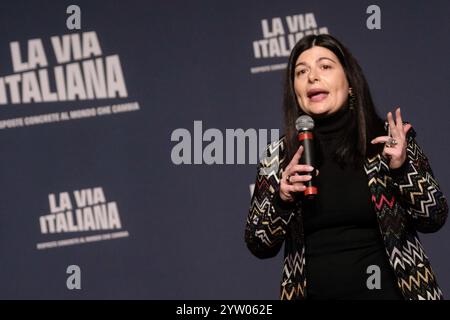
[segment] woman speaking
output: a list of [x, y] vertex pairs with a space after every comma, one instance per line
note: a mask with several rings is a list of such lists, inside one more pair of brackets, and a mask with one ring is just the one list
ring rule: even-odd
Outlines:
[[[300, 40], [292, 50], [288, 63], [284, 95], [285, 136], [268, 146], [259, 164], [255, 188], [246, 224], [245, 239], [249, 250], [260, 259], [274, 257], [284, 244], [284, 262], [281, 286], [281, 299], [392, 299], [400, 300], [442, 299], [443, 295], [416, 232], [428, 233], [438, 231], [445, 223], [448, 212], [448, 205], [433, 174], [426, 156], [415, 140], [415, 132], [411, 125], [403, 122], [400, 108], [387, 114], [387, 121], [380, 118], [376, 113], [367, 82], [358, 63], [344, 46], [330, 35], [311, 35]], [[295, 126], [299, 116], [307, 116], [315, 125], [308, 136], [315, 156], [315, 166], [305, 164], [305, 149]]]

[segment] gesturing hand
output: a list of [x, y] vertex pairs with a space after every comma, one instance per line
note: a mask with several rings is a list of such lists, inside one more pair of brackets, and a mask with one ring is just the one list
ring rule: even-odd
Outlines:
[[389, 165], [390, 169], [396, 169], [402, 166], [407, 156], [406, 150], [407, 146], [406, 135], [408, 131], [412, 126], [409, 124], [403, 125], [400, 108], [396, 108], [396, 119], [394, 123], [393, 115], [390, 111], [387, 116], [389, 127], [388, 136], [381, 136], [374, 138], [371, 142], [372, 144], [381, 143], [385, 143], [385, 145], [382, 153], [386, 158], [390, 160]]
[[315, 169], [311, 166], [298, 164], [299, 160], [301, 157], [303, 150], [303, 146], [300, 146], [294, 155], [292, 159], [283, 172], [280, 183], [280, 189], [279, 194], [281, 199], [288, 202], [293, 202], [294, 198], [293, 194], [297, 192], [302, 192], [307, 188], [303, 183], [312, 179], [311, 175], [301, 175], [298, 173], [305, 172], [310, 172]]

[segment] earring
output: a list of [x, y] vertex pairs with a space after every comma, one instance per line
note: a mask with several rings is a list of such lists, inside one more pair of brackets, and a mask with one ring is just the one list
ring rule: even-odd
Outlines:
[[356, 102], [356, 98], [353, 92], [353, 90], [350, 86], [348, 96], [348, 102], [349, 108], [351, 111], [355, 110]]

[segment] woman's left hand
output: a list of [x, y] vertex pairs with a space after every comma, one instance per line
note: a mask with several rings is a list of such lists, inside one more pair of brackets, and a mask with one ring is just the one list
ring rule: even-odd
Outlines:
[[381, 136], [374, 138], [371, 142], [372, 144], [379, 143], [385, 143], [385, 145], [382, 154], [390, 160], [389, 165], [390, 169], [396, 169], [401, 167], [406, 159], [407, 155], [406, 150], [407, 146], [406, 135], [408, 131], [412, 126], [409, 124], [403, 125], [400, 109], [401, 108], [397, 108], [395, 114], [396, 112], [396, 119], [394, 123], [393, 115], [390, 111], [387, 116], [389, 127], [389, 131], [388, 136]]

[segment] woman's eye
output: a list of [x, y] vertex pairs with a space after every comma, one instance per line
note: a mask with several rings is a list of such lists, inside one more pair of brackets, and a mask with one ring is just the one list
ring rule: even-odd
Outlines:
[[322, 65], [322, 69], [329, 69], [332, 67], [329, 65]]
[[297, 71], [297, 76], [301, 75], [306, 73], [308, 71], [305, 69], [301, 69]]

